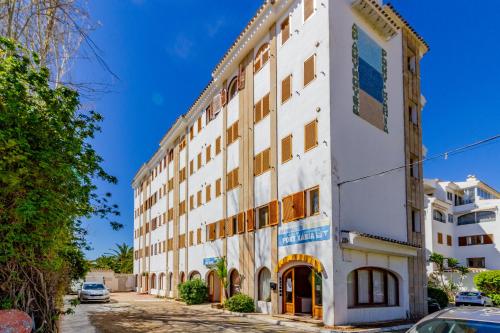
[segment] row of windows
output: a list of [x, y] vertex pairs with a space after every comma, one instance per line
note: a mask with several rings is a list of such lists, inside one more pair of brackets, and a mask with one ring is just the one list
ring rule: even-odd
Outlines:
[[[485, 222], [491, 222], [496, 220], [496, 213], [491, 211], [479, 211], [465, 214], [457, 217], [457, 225], [464, 225], [480, 223]], [[454, 219], [452, 214], [446, 214], [438, 210], [434, 209], [433, 212], [433, 220], [444, 223], [446, 222], [446, 216], [449, 223], [454, 223]]]
[[[212, 145], [209, 144], [205, 149], [205, 165], [209, 163], [212, 159]], [[215, 156], [219, 155], [221, 152], [221, 138], [220, 136], [216, 138], [215, 143], [215, 150], [214, 152]], [[203, 167], [203, 163], [202, 152], [199, 152], [196, 158], [197, 166], [196, 170], [198, 170], [202, 168]], [[189, 175], [193, 175], [195, 171], [194, 163], [195, 161], [193, 158], [189, 163]]]
[[458, 238], [459, 246], [485, 245], [492, 244], [493, 244], [494, 240], [494, 238], [492, 234], [484, 234], [482, 235], [463, 236]]
[[[304, 63], [303, 66], [303, 87], [305, 87], [310, 83], [316, 78], [316, 54], [312, 54]], [[286, 103], [291, 98], [293, 94], [293, 90], [292, 81], [293, 76], [294, 75], [290, 74], [281, 80], [281, 104]]]
[[[437, 243], [439, 244], [443, 244], [444, 240], [443, 239], [443, 234], [439, 232], [437, 234]], [[452, 236], [450, 235], [446, 235], [446, 242], [447, 246], [452, 246]]]

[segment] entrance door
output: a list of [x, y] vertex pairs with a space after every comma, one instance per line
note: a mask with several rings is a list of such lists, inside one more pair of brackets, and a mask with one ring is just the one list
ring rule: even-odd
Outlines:
[[285, 273], [283, 277], [284, 295], [284, 312], [288, 314], [295, 314], [295, 306], [294, 283], [294, 269], [292, 268]]
[[214, 271], [210, 271], [207, 277], [209, 298], [210, 302], [220, 302], [221, 298], [221, 294], [220, 281], [218, 277], [215, 273]]

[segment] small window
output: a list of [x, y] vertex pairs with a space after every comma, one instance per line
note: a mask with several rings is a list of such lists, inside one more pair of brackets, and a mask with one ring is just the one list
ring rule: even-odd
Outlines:
[[190, 140], [193, 140], [194, 136], [194, 126], [191, 126], [190, 129]]
[[479, 257], [481, 258], [467, 258], [467, 266], [470, 268], [485, 268], [485, 258], [483, 257]]
[[409, 110], [409, 119], [412, 124], [416, 126], [418, 126], [418, 110], [416, 106], [414, 105], [410, 105]]
[[282, 80], [281, 87], [281, 95], [282, 93], [281, 99], [281, 103], [283, 104], [291, 98], [292, 94], [292, 83], [291, 78], [292, 80], [292, 75], [290, 74]]
[[433, 210], [433, 219], [436, 221], [445, 223], [444, 213], [438, 210]]
[[211, 145], [208, 145], [206, 148], [206, 164], [208, 164], [208, 163], [211, 159]]
[[443, 234], [438, 232], [437, 235], [437, 243], [439, 244], [443, 244]]
[[281, 156], [282, 164], [286, 162], [291, 160], [293, 158], [292, 143], [292, 135], [290, 134], [281, 140], [282, 145]]
[[453, 193], [449, 192], [447, 192], [447, 200], [449, 201], [453, 201]]
[[194, 172], [194, 160], [191, 160], [189, 164], [190, 174], [191, 176]]
[[231, 190], [236, 187], [239, 186], [238, 168], [235, 168], [227, 174], [226, 189], [227, 191]]
[[452, 214], [449, 214], [447, 215], [448, 219], [449, 224], [450, 223], [454, 223], [454, 219]]
[[270, 302], [271, 300], [271, 291], [270, 286], [271, 278], [271, 274], [270, 270], [265, 267], [260, 270], [258, 277], [258, 300], [261, 301]]
[[202, 156], [201, 151], [197, 156], [197, 167], [199, 170], [202, 166]]
[[193, 210], [195, 208], [194, 205], [194, 195], [191, 195], [189, 199], [189, 206], [190, 210]]
[[199, 228], [197, 230], [197, 244], [201, 244], [202, 242], [202, 230], [203, 229]]
[[306, 86], [312, 81], [316, 78], [316, 55], [313, 55], [307, 59], [304, 63], [303, 68], [304, 71], [303, 75], [303, 83], [304, 87]]
[[201, 132], [202, 128], [202, 116], [200, 116], [197, 121], [197, 127], [198, 133]]
[[268, 171], [271, 167], [270, 162], [270, 148], [267, 148], [267, 149], [256, 155], [254, 159], [254, 175], [257, 176]]
[[419, 178], [419, 162], [417, 157], [415, 156], [414, 156], [410, 158], [410, 176], [417, 179]]
[[216, 180], [215, 185], [215, 193], [216, 197], [219, 197], [221, 194], [221, 178], [220, 178]]
[[447, 235], [447, 244], [448, 246], [452, 246], [452, 237], [451, 235]]
[[263, 228], [269, 225], [269, 207], [268, 205], [264, 205], [264, 206], [257, 208], [257, 224], [259, 228]]
[[229, 85], [228, 91], [228, 95], [230, 101], [231, 100], [237, 95], [238, 91], [237, 77], [234, 77], [231, 81]]
[[313, 120], [313, 121], [305, 125], [304, 138], [304, 151], [306, 152], [311, 149], [317, 146], [318, 144], [317, 122], [317, 120]]
[[420, 212], [417, 210], [413, 209], [411, 219], [412, 217], [412, 231], [415, 232], [421, 232], [421, 227]]
[[319, 187], [314, 187], [314, 188], [307, 190], [306, 191], [306, 199], [308, 204], [307, 207], [307, 216], [311, 216], [316, 215], [320, 213], [319, 198]]
[[215, 145], [215, 155], [218, 155], [221, 151], [221, 138], [220, 136], [216, 138]]
[[303, 16], [304, 22], [306, 21], [311, 17], [314, 12], [314, 0], [303, 0]]
[[290, 26], [289, 17], [287, 17], [281, 24], [281, 44], [283, 45], [290, 37]]
[[270, 57], [270, 48], [269, 43], [264, 43], [258, 50], [255, 57], [254, 62], [254, 73], [258, 72], [262, 67], [266, 64]]
[[227, 146], [228, 146], [238, 139], [239, 136], [238, 121], [236, 121], [226, 130], [227, 132]]
[[211, 184], [207, 185], [205, 189], [206, 195], [206, 202], [208, 203], [211, 199], [211, 185], [209, 185]]
[[189, 246], [193, 246], [194, 244], [194, 231], [189, 231]]
[[200, 189], [197, 193], [197, 207], [200, 207], [202, 204], [202, 192]]
[[258, 122], [266, 117], [270, 112], [269, 95], [270, 97], [269, 93], [265, 96], [255, 104], [254, 109], [254, 123], [258, 123]]
[[384, 307], [399, 306], [399, 294], [398, 279], [395, 275], [388, 271], [380, 268], [363, 268], [350, 272], [347, 279], [348, 308], [361, 307]]

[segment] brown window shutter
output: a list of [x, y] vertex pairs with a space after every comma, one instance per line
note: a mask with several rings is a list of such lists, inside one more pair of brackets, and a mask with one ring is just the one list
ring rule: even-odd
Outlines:
[[216, 192], [216, 197], [219, 197], [221, 194], [221, 180], [220, 178], [216, 180], [215, 190]]
[[208, 163], [211, 159], [211, 145], [208, 145], [206, 148], [206, 163]]
[[216, 223], [218, 223], [219, 235], [218, 233], [219, 238], [224, 238], [226, 235], [225, 224], [225, 220], [221, 220]]
[[226, 140], [226, 144], [227, 146], [231, 144], [233, 142], [232, 133], [232, 125], [231, 127], [227, 128], [226, 133], [227, 138]]
[[190, 174], [191, 176], [194, 172], [194, 160], [191, 160], [189, 166], [190, 170]]
[[270, 161], [270, 147], [262, 152], [262, 172], [265, 172], [271, 168]]
[[193, 140], [194, 136], [194, 129], [193, 125], [190, 129], [190, 140]]
[[215, 240], [216, 238], [216, 224], [215, 222], [211, 224], [210, 225], [210, 240]]
[[257, 55], [254, 61], [254, 73], [258, 72], [260, 70], [261, 66], [261, 61], [260, 54], [257, 54]]
[[310, 57], [304, 62], [304, 78], [303, 76], [304, 86], [305, 86], [315, 79], [316, 75], [315, 70], [315, 60], [316, 56], [314, 55]]
[[244, 212], [242, 212], [238, 214], [237, 221], [237, 228], [238, 228], [237, 232], [240, 234], [245, 232], [245, 216]]
[[254, 209], [249, 209], [246, 213], [246, 217], [247, 231], [251, 231], [255, 230]]
[[254, 122], [257, 123], [262, 119], [262, 105], [261, 101], [259, 101], [255, 104], [254, 109]]
[[238, 122], [237, 120], [233, 126], [233, 141], [235, 141], [239, 136], [239, 121]]
[[256, 176], [261, 174], [262, 172], [262, 157], [261, 153], [260, 153], [256, 155], [254, 159], [254, 175]]
[[443, 237], [442, 233], [437, 233], [437, 240], [438, 244], [443, 244]]
[[236, 187], [240, 185], [239, 178], [239, 168], [237, 168], [233, 170], [233, 186]]
[[294, 219], [299, 219], [304, 217], [305, 215], [305, 192], [298, 192], [293, 195], [293, 205]]
[[228, 190], [232, 189], [232, 172], [229, 172], [226, 176], [226, 190]]
[[238, 82], [238, 89], [241, 90], [245, 88], [245, 66], [242, 64], [239, 65]]
[[202, 192], [201, 190], [197, 192], [197, 207], [200, 207], [202, 203]]
[[317, 120], [315, 120], [305, 125], [304, 136], [304, 150], [307, 151], [317, 146], [318, 143], [317, 138]]
[[201, 132], [202, 128], [202, 116], [200, 116], [197, 121], [197, 125], [198, 133]]
[[282, 145], [281, 158], [281, 162], [284, 163], [292, 159], [292, 135], [288, 135], [288, 136], [282, 139]]
[[206, 188], [206, 202], [209, 202], [211, 199], [211, 185], [207, 185]]
[[282, 45], [289, 39], [290, 35], [290, 29], [289, 18], [286, 18], [281, 24], [281, 43]]
[[451, 235], [447, 235], [447, 244], [448, 246], [452, 246], [452, 239]]
[[215, 147], [215, 155], [218, 155], [221, 151], [221, 138], [220, 136], [216, 138]]
[[269, 114], [270, 110], [270, 105], [269, 100], [270, 96], [269, 92], [262, 100], [262, 114], [261, 118], [264, 118]]
[[278, 207], [279, 209], [278, 201], [276, 200], [269, 202], [269, 225], [274, 226], [274, 225], [278, 225], [279, 221], [279, 214]]
[[494, 238], [493, 234], [487, 234], [483, 236], [484, 238], [483, 237], [484, 241], [484, 244], [493, 244], [493, 240]]
[[201, 232], [202, 232], [201, 228], [198, 228], [197, 231], [197, 244], [201, 244], [202, 242], [201, 236], [202, 238]]
[[303, 9], [304, 13], [303, 11], [304, 22], [305, 21], [313, 14], [314, 10], [314, 0], [302, 0], [304, 1], [303, 4], [304, 8]]
[[193, 246], [194, 244], [194, 233], [193, 231], [189, 231], [189, 246]]
[[191, 195], [189, 199], [190, 210], [193, 210], [194, 208], [194, 195]]
[[226, 105], [228, 100], [227, 99], [227, 89], [223, 88], [225, 89], [222, 89], [221, 94], [221, 102], [222, 106], [225, 106]]
[[197, 156], [197, 168], [200, 169], [202, 165], [202, 156], [200, 152]]
[[291, 96], [291, 75], [289, 75], [282, 81], [281, 90], [282, 95], [281, 98], [281, 103], [285, 103]]

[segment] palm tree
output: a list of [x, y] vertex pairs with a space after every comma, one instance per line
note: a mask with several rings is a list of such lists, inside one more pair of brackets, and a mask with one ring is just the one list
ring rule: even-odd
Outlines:
[[[214, 266], [215, 273], [216, 273], [219, 278], [219, 279], [224, 290], [225, 299], [229, 299], [228, 291], [228, 287], [229, 283], [228, 278], [227, 265], [226, 258], [224, 257], [220, 257], [216, 262]], [[222, 304], [222, 299], [221, 302]]]
[[115, 273], [133, 273], [133, 248], [129, 246], [125, 243], [120, 244], [116, 244], [116, 248], [112, 250], [115, 263]]

